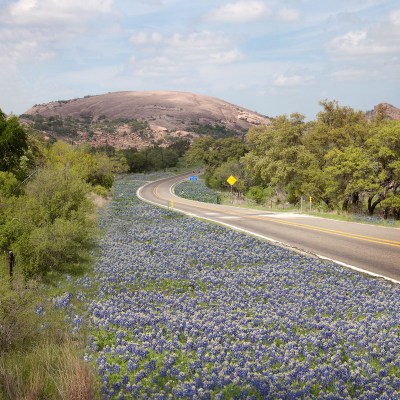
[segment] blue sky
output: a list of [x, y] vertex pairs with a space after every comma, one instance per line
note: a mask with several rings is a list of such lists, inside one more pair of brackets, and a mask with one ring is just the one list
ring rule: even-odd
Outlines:
[[319, 101], [329, 99], [365, 112], [382, 101], [400, 108], [400, 3], [396, 0], [197, 0], [0, 0], [0, 108], [7, 113], [20, 114], [35, 104], [123, 90], [177, 90], [210, 95], [270, 116], [299, 112], [312, 120], [321, 109]]

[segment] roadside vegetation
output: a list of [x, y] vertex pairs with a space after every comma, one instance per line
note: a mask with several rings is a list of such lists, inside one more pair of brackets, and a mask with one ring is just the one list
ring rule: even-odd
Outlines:
[[203, 137], [196, 140], [185, 156], [188, 163], [203, 161], [205, 168], [205, 178], [207, 185], [218, 190], [230, 188], [225, 179], [231, 175], [235, 176], [237, 180], [234, 186], [234, 192], [238, 197], [245, 196], [259, 204], [268, 205], [272, 203], [276, 205], [287, 204], [299, 207], [302, 200], [306, 202], [312, 201], [313, 207], [319, 211], [340, 213], [378, 215], [384, 218], [400, 219], [400, 121], [387, 120], [384, 109], [379, 110], [372, 121], [368, 121], [364, 113], [356, 111], [349, 107], [342, 107], [335, 101], [321, 101], [322, 110], [315, 121], [305, 122], [304, 116], [297, 114], [276, 117], [269, 126], [260, 126], [250, 129], [243, 141], [238, 138], [227, 138], [215, 140], [210, 137]]
[[[78, 282], [91, 268], [90, 254], [95, 249], [99, 234], [96, 221], [96, 213], [92, 199], [100, 195], [107, 196], [112, 188], [115, 173], [124, 169], [124, 165], [102, 153], [94, 153], [85, 148], [75, 148], [60, 142], [51, 144], [38, 132], [30, 130], [20, 124], [15, 116], [8, 117], [0, 110], [0, 311], [0, 399], [95, 399], [98, 393], [96, 379], [91, 368], [82, 359], [86, 340], [86, 333], [80, 329], [81, 314], [85, 312], [84, 297], [85, 288]], [[14, 261], [11, 266], [10, 251], [13, 252]]]

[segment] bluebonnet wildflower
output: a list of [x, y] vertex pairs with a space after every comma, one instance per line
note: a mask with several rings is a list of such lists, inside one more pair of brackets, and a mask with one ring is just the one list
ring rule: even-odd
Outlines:
[[140, 202], [134, 197], [138, 185], [134, 177], [116, 182], [116, 198], [100, 218], [100, 225], [107, 231], [101, 245], [102, 252], [95, 267], [97, 288], [95, 297], [88, 304], [92, 338], [87, 350], [101, 376], [105, 398], [117, 398], [122, 395], [131, 398], [183, 398], [187, 399], [260, 398], [398, 398], [400, 393], [400, 350], [399, 346], [400, 288], [394, 284], [376, 279], [275, 246], [251, 237]]

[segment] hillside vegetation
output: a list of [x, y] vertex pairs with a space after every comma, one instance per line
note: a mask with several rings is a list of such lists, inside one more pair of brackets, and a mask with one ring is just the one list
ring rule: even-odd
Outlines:
[[244, 142], [237, 138], [231, 138], [215, 140], [210, 137], [197, 138], [186, 155], [186, 161], [191, 162], [203, 162], [206, 167], [205, 178], [209, 186], [218, 189], [228, 188], [226, 178], [233, 174], [238, 180], [234, 187], [235, 191], [238, 195], [245, 195], [260, 204], [268, 204], [272, 201], [284, 203], [299, 204], [301, 199], [312, 202], [317, 208], [327, 211], [333, 210], [341, 212], [374, 214], [378, 209], [385, 219], [390, 216], [400, 220], [400, 122], [387, 117], [383, 107], [376, 111], [372, 120], [360, 111], [356, 111], [349, 107], [342, 107], [335, 101], [321, 101], [322, 108], [315, 121], [305, 122], [304, 116], [297, 114], [277, 116], [269, 126], [262, 125], [249, 129]]

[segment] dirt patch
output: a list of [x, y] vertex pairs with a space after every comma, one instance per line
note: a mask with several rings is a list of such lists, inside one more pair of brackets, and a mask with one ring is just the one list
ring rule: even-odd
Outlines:
[[107, 198], [105, 198], [94, 193], [91, 193], [89, 197], [93, 202], [97, 208], [103, 208], [107, 206], [111, 201], [112, 200], [112, 196], [107, 196]]

